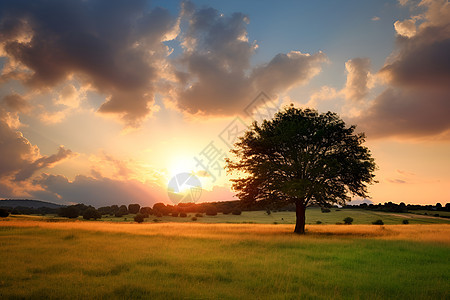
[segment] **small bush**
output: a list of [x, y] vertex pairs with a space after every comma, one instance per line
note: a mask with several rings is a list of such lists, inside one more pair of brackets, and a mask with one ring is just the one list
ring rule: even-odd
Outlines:
[[353, 220], [353, 218], [349, 217], [347, 217], [343, 220], [345, 224], [350, 225], [352, 224]]
[[84, 211], [83, 214], [83, 219], [88, 220], [92, 219], [96, 220], [101, 218], [101, 213], [99, 211], [92, 207], [90, 207]]
[[211, 216], [215, 216], [217, 215], [217, 211], [216, 207], [212, 206], [208, 206], [206, 209], [205, 213], [207, 214], [205, 215]]
[[144, 222], [144, 214], [138, 213], [134, 216], [134, 221], [138, 223], [140, 223]]
[[154, 220], [153, 218], [153, 222], [158, 223], [156, 222], [160, 222], [160, 220], [155, 218]]
[[317, 222], [316, 220], [316, 224], [322, 224], [322, 221], [318, 220]]
[[0, 209], [0, 216], [1, 218], [5, 218], [9, 216], [9, 212], [5, 209]]
[[384, 225], [384, 222], [380, 219], [377, 220], [371, 223], [374, 225]]
[[328, 208], [323, 208], [322, 206], [321, 211], [323, 213], [328, 213], [332, 211]]
[[191, 220], [193, 221], [197, 221], [197, 217], [192, 217]]
[[273, 224], [277, 225], [279, 223], [277, 222], [273, 222]]
[[203, 214], [201, 213], [197, 213], [196, 212], [195, 217], [203, 217]]
[[179, 216], [185, 218], [183, 217], [187, 217], [187, 214], [183, 212], [182, 211], [179, 215]]
[[405, 219], [402, 221], [402, 224], [409, 224], [409, 220]]
[[233, 215], [241, 215], [241, 213], [242, 213], [240, 209], [234, 209], [232, 212]]

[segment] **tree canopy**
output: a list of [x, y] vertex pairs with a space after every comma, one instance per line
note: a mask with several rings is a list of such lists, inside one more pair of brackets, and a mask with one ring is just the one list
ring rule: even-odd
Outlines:
[[368, 198], [367, 185], [375, 182], [373, 173], [376, 168], [374, 161], [368, 148], [363, 145], [366, 136], [362, 133], [355, 134], [355, 126], [347, 127], [344, 121], [335, 113], [329, 112], [321, 114], [312, 109], [299, 109], [291, 105], [276, 114], [272, 120], [264, 120], [261, 125], [255, 121], [231, 151], [235, 157], [227, 160], [228, 171], [232, 173], [237, 172], [241, 176], [232, 180], [234, 190], [238, 192], [237, 196], [244, 202], [263, 201], [277, 205], [282, 205], [295, 202], [297, 215], [295, 233], [304, 233], [305, 219], [305, 207], [314, 203], [325, 206], [335, 203], [342, 204], [350, 200], [352, 195]]

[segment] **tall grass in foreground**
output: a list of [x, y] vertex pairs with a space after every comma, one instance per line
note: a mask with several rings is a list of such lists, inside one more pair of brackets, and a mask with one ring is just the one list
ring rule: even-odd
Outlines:
[[159, 299], [202, 298], [291, 299], [302, 298], [439, 299], [449, 298], [450, 285], [450, 246], [448, 225], [348, 226], [308, 226], [309, 234], [305, 236], [292, 235], [292, 226], [282, 225], [174, 224], [118, 224], [91, 222], [67, 222], [63, 223], [31, 222], [25, 223], [10, 221], [0, 223], [0, 298], [132, 298]]

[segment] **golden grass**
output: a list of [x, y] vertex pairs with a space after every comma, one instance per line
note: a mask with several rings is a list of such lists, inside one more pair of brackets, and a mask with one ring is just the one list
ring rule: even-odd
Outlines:
[[193, 223], [150, 223], [140, 224], [132, 223], [71, 221], [64, 222], [28, 221], [7, 219], [0, 221], [0, 227], [35, 227], [52, 229], [96, 231], [101, 232], [127, 233], [137, 235], [151, 235], [204, 238], [229, 239], [238, 239], [243, 236], [253, 239], [281, 240], [296, 238], [309, 238], [320, 239], [324, 237], [329, 238], [369, 238], [393, 240], [405, 240], [425, 242], [436, 242], [450, 244], [450, 224], [417, 225], [343, 225], [306, 225], [307, 234], [303, 236], [293, 235], [293, 225], [251, 224], [215, 224]]

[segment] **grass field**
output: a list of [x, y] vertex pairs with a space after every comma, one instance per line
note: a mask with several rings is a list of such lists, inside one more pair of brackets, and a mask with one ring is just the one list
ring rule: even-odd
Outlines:
[[17, 220], [10, 217], [0, 222], [0, 299], [34, 298], [39, 299], [89, 298], [148, 299], [340, 299], [448, 299], [450, 287], [450, 225], [443, 224], [427, 225], [388, 225], [384, 226], [366, 225], [307, 225], [307, 236], [292, 235], [293, 226], [285, 224], [219, 224], [185, 223], [154, 223], [134, 224], [111, 222], [52, 222]]

